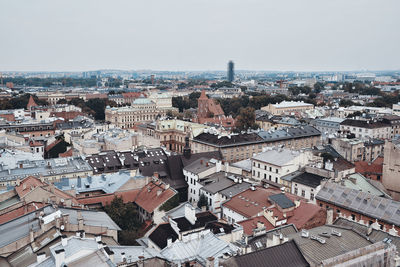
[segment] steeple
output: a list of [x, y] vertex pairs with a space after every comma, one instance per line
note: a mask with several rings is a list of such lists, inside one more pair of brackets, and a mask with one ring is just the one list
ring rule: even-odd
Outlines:
[[29, 110], [32, 108], [30, 107], [38, 106], [34, 100], [32, 95], [31, 94], [27, 105], [27, 110]]

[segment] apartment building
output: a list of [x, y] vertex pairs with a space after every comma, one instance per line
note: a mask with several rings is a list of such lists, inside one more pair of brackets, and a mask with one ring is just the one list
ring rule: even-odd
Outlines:
[[366, 161], [370, 162], [374, 160], [383, 153], [384, 145], [384, 141], [377, 139], [371, 139], [366, 141], [356, 138], [351, 139], [347, 138], [336, 138], [331, 140], [332, 147], [343, 157], [347, 160], [351, 162], [360, 161]]
[[207, 130], [192, 139], [191, 144], [192, 152], [197, 153], [211, 151], [220, 151], [225, 161], [231, 162], [235, 162], [250, 158], [253, 155], [262, 152], [263, 147], [283, 146], [287, 148], [298, 150], [304, 148], [309, 148], [317, 145], [320, 141], [321, 134], [318, 130], [311, 126], [301, 126], [299, 127], [292, 127], [284, 129], [267, 131], [261, 131], [257, 133], [245, 133], [225, 135], [220, 135], [216, 133], [212, 133]]
[[382, 183], [384, 186], [395, 200], [400, 200], [400, 164], [399, 166], [400, 158], [400, 140], [394, 140], [392, 141], [387, 141], [384, 148], [384, 153], [383, 172]]
[[366, 138], [387, 139], [391, 138], [392, 129], [390, 124], [385, 122], [381, 120], [365, 120], [351, 119], [347, 119], [340, 123], [340, 128], [341, 132], [348, 132], [354, 134], [356, 138]]
[[284, 148], [276, 148], [267, 147], [265, 151], [255, 155], [251, 158], [252, 164], [252, 178], [255, 180], [260, 181], [262, 180], [271, 181], [275, 183], [282, 184], [281, 177], [288, 174], [298, 170], [303, 167], [307, 164], [313, 161], [314, 157], [311, 151], [300, 151], [292, 150]]
[[159, 140], [161, 145], [165, 146], [169, 150], [175, 152], [180, 152], [182, 153], [185, 146], [185, 139], [188, 135], [192, 138], [198, 135], [203, 132], [203, 130], [208, 127], [202, 124], [195, 123], [179, 120], [173, 119], [175, 120], [161, 120], [157, 121], [154, 133], [154, 137]]

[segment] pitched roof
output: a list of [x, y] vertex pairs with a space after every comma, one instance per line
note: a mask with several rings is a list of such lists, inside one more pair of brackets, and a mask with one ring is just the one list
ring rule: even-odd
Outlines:
[[340, 207], [383, 221], [387, 223], [397, 225], [395, 226], [400, 226], [400, 202], [376, 196], [372, 194], [353, 189], [331, 182], [327, 182], [318, 193], [316, 197], [318, 200], [333, 204]]
[[301, 155], [302, 154], [298, 151], [291, 150], [289, 149], [284, 148], [280, 149], [273, 149], [262, 152], [252, 157], [253, 160], [255, 160], [271, 164], [277, 166], [284, 166], [291, 162], [293, 160]]
[[326, 178], [319, 175], [314, 174], [305, 172], [303, 172], [299, 174], [292, 179], [292, 182], [298, 183], [311, 187], [315, 188], [321, 184], [322, 180], [323, 180]]
[[31, 94], [28, 102], [27, 107], [28, 110], [32, 107], [38, 106], [34, 100], [32, 95]]
[[148, 212], [151, 213], [161, 205], [174, 196], [177, 192], [160, 181], [152, 181], [140, 190], [135, 200], [136, 204]]
[[228, 136], [220, 136], [209, 133], [202, 133], [192, 139], [194, 140], [192, 141], [209, 144], [217, 146], [230, 146], [245, 145], [259, 143], [263, 143], [264, 139], [254, 133], [249, 133], [232, 135]]
[[204, 212], [196, 213], [196, 221], [194, 225], [193, 225], [184, 217], [177, 218], [173, 219], [177, 224], [177, 225], [181, 232], [185, 232], [186, 231], [200, 228], [205, 227], [206, 223], [213, 222], [218, 220], [218, 217], [216, 216], [212, 213], [208, 211]]
[[289, 267], [293, 267], [310, 266], [302, 254], [300, 250], [294, 241], [288, 241], [286, 243], [268, 248], [262, 250], [258, 250], [247, 254], [235, 256], [223, 262], [220, 262], [220, 265], [227, 267], [245, 267], [249, 266], [270, 267], [282, 266]]
[[349, 119], [345, 119], [341, 124], [341, 125], [352, 126], [362, 128], [375, 128], [390, 127], [390, 124], [385, 123], [380, 121], [369, 121], [363, 120]]
[[[324, 260], [332, 258], [350, 251], [365, 247], [373, 243], [366, 238], [351, 230], [331, 225], [324, 225], [307, 230], [310, 236], [316, 236], [325, 240], [325, 243], [323, 244], [316, 240], [302, 236], [301, 232], [290, 235], [289, 238], [294, 240], [300, 249], [307, 261], [314, 265], [319, 265]], [[341, 233], [340, 236], [332, 234], [332, 230]], [[320, 236], [325, 233], [328, 237]]]
[[174, 230], [169, 223], [162, 223], [164, 224], [159, 224], [152, 232], [149, 236], [149, 239], [153, 242], [161, 249], [165, 248], [167, 245], [167, 241], [170, 237], [171, 238], [173, 243], [178, 237], [177, 233]]

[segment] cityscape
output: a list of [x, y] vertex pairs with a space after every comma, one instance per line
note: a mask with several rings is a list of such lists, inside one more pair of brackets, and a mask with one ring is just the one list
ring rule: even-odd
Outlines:
[[399, 1], [389, 1], [385, 4], [374, 0], [347, 2], [290, 1], [286, 4], [257, 0], [209, 1], [181, 0], [140, 2], [136, 1], [94, 2], [88, 1], [65, 3], [44, 0], [0, 3], [0, 9], [6, 11], [0, 21], [1, 42], [0, 69], [0, 267], [70, 267], [74, 266], [141, 267], [297, 267], [368, 266], [391, 267], [400, 266], [400, 66]]

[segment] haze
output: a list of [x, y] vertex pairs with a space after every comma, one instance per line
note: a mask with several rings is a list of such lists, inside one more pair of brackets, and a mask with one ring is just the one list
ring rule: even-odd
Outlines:
[[381, 1], [354, 0], [316, 1], [216, 0], [147, 0], [139, 1], [71, 0], [67, 1], [49, 0], [22, 1], [2, 0], [0, 4], [0, 71], [79, 71], [101, 69], [118, 69], [135, 70], [142, 69], [165, 70], [225, 70], [228, 60], [235, 60], [237, 70], [287, 70], [308, 71], [331, 70], [400, 70], [400, 15], [400, 1], [395, 0]]

